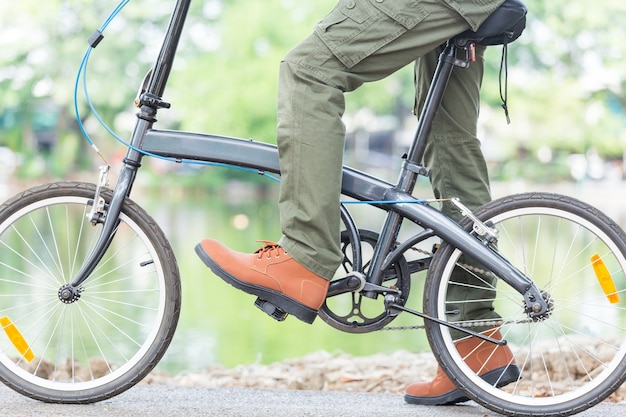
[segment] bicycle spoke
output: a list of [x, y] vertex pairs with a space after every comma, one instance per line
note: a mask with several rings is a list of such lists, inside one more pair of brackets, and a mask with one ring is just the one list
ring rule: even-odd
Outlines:
[[[558, 410], [583, 409], [609, 395], [626, 377], [626, 324], [623, 319], [626, 312], [626, 237], [619, 227], [593, 208], [565, 197], [533, 193], [495, 201], [476, 211], [483, 221], [490, 221], [501, 234], [496, 246], [499, 253], [535, 282], [548, 306], [548, 312], [542, 317], [532, 317], [526, 313], [523, 298], [502, 279], [492, 280], [481, 265], [466, 267], [461, 260], [467, 256], [454, 247], [442, 245], [435, 255], [429, 271], [426, 290], [432, 302], [429, 306], [441, 320], [450, 320], [459, 325], [483, 332], [496, 331], [508, 342], [506, 347], [520, 373], [520, 378], [503, 380], [508, 363], [489, 364], [497, 349], [503, 348], [482, 343], [480, 369], [470, 368], [455, 353], [461, 340], [473, 340], [468, 337], [456, 340], [450, 328], [426, 322], [426, 327], [442, 360], [481, 404], [498, 404], [497, 409], [512, 413], [530, 413], [558, 415]], [[481, 311], [486, 317], [463, 316], [464, 311]], [[481, 369], [486, 373], [494, 367], [488, 381], [482, 380]], [[457, 279], [457, 271], [463, 271], [465, 278]], [[449, 315], [451, 309], [458, 309], [457, 316]], [[464, 352], [462, 358], [473, 356]]]
[[[144, 211], [129, 200], [124, 205], [108, 248], [92, 273], [78, 290], [76, 298], [66, 303], [61, 300], [58, 293], [61, 286], [71, 281], [93, 250], [103, 229], [101, 224], [92, 225], [86, 217], [93, 203], [94, 186], [80, 183], [60, 183], [38, 186], [12, 199], [0, 209], [0, 246], [3, 250], [0, 262], [0, 316], [12, 326], [10, 335], [0, 335], [0, 379], [9, 382], [11, 387], [32, 397], [48, 401], [78, 403], [98, 401], [130, 387], [149, 372], [166, 349], [176, 325], [180, 303], [180, 287], [177, 267], [170, 247], [160, 230]], [[106, 190], [102, 195], [111, 196]]]

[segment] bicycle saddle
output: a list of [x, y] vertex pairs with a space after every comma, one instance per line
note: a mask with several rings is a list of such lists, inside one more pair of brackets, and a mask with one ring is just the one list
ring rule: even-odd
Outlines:
[[527, 9], [524, 3], [519, 0], [505, 0], [503, 4], [497, 9], [482, 23], [477, 31], [468, 30], [454, 37], [454, 39], [469, 42], [473, 42], [479, 45], [498, 45], [511, 43], [519, 37], [525, 28]]

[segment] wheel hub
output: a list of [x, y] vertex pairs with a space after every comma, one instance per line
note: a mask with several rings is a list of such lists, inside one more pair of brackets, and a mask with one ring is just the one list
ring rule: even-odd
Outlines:
[[76, 287], [71, 284], [66, 284], [61, 287], [58, 292], [58, 296], [61, 302], [67, 304], [71, 304], [75, 302], [80, 299], [81, 293], [83, 289], [82, 287]]
[[[532, 302], [528, 308], [527, 306], [527, 311], [531, 319], [536, 322], [541, 321], [547, 320], [551, 316], [554, 309], [554, 301], [549, 293], [545, 291], [540, 291], [541, 298], [543, 303], [537, 301], [536, 297], [534, 300], [532, 296], [528, 299]], [[543, 311], [543, 304], [546, 306], [545, 311]]]

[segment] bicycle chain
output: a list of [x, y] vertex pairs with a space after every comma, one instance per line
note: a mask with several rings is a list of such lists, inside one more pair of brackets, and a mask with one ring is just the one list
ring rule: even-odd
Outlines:
[[[502, 320], [495, 321], [491, 319], [490, 321], [460, 322], [454, 323], [456, 326], [468, 328], [475, 327], [479, 328], [501, 326], [505, 324], [512, 323], [511, 321], [506, 322]], [[414, 325], [412, 326], [390, 326], [381, 328], [380, 330], [390, 331], [393, 330], [418, 330], [425, 329], [425, 325]], [[467, 264], [459, 263], [459, 266], [478, 275], [486, 276], [492, 272]], [[435, 253], [413, 246], [410, 249], [421, 254], [432, 257]], [[516, 322], [524, 322], [524, 320]]]
[[[460, 263], [458, 265], [469, 271], [474, 272], [479, 275], [487, 275], [491, 273], [490, 271], [479, 268], [468, 264]], [[427, 256], [431, 257], [435, 254], [432, 252], [430, 252], [420, 248], [414, 246], [409, 249], [414, 251]]]
[[[469, 323], [465, 322], [451, 322], [455, 325], [459, 327], [469, 328], [476, 327], [478, 328], [483, 327], [500, 327], [505, 324], [512, 323], [500, 320], [496, 321], [490, 320], [492, 321], [478, 321]], [[384, 330], [388, 331], [393, 330], [420, 330], [425, 328], [425, 325], [416, 325], [412, 326], [391, 326], [385, 327], [379, 330]]]
[[[480, 328], [488, 327], [501, 326], [508, 323], [501, 320], [497, 321], [491, 320], [489, 321], [480, 321], [468, 323], [469, 322], [459, 322], [454, 324], [460, 327], [467, 327], [465, 328], [476, 327]], [[459, 263], [459, 266], [478, 275], [488, 276], [492, 272], [467, 264]], [[414, 325], [412, 326], [390, 326], [381, 328], [380, 330], [390, 331], [393, 330], [420, 330], [426, 327], [423, 325]], [[421, 254], [430, 257], [434, 256], [434, 252], [428, 251], [414, 246], [409, 249]], [[432, 201], [441, 202], [449, 201], [451, 199], [436, 199]]]

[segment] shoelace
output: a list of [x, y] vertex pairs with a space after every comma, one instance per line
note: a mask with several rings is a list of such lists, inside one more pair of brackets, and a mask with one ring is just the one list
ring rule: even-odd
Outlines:
[[263, 242], [265, 246], [264, 246], [255, 252], [257, 255], [257, 259], [261, 260], [264, 256], [266, 259], [270, 259], [273, 257], [278, 258], [283, 255], [287, 253], [281, 246], [274, 242], [262, 240], [258, 242]]

